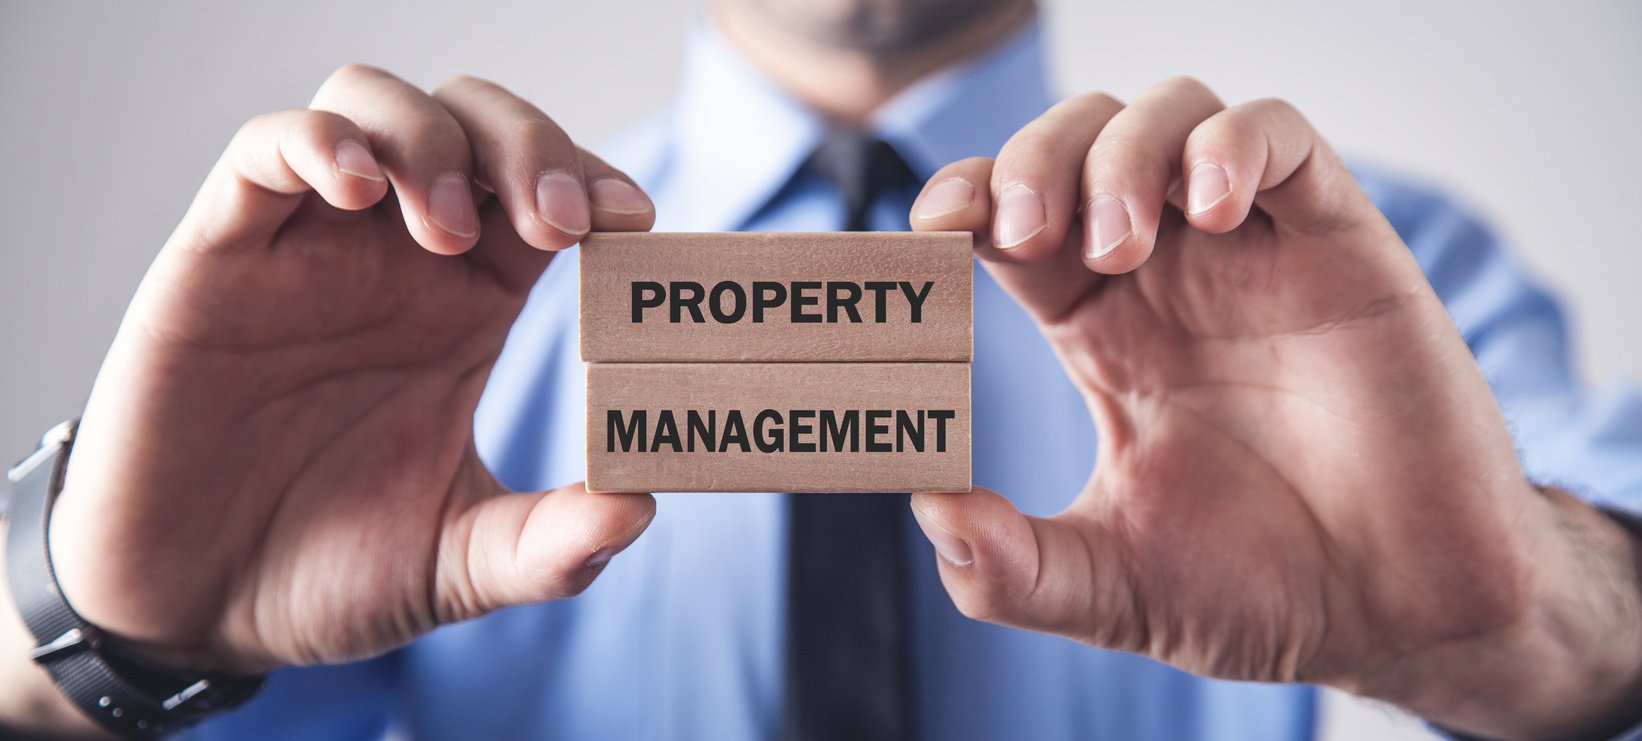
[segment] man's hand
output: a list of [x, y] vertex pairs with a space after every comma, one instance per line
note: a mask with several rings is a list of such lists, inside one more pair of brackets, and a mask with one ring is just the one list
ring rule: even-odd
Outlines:
[[430, 96], [384, 71], [352, 65], [333, 74], [310, 108], [258, 116], [235, 137], [138, 291], [94, 388], [51, 528], [51, 548], [64, 594], [80, 615], [154, 658], [178, 665], [243, 673], [368, 656], [405, 643], [434, 627], [507, 606], [576, 595], [647, 526], [655, 511], [650, 495], [590, 495], [578, 485], [546, 493], [511, 494], [494, 479], [474, 451], [472, 414], [506, 334], [550, 257], [590, 230], [648, 230], [654, 207], [627, 177], [578, 147], [544, 114], [494, 84], [458, 77]]
[[1228, 109], [1202, 84], [1182, 79], [1159, 85], [1128, 107], [1102, 94], [1068, 99], [1019, 132], [996, 158], [956, 162], [934, 175], [912, 212], [916, 229], [972, 231], [989, 271], [1034, 317], [1087, 402], [1100, 434], [1097, 468], [1066, 512], [1049, 519], [1025, 517], [996, 493], [919, 495], [912, 506], [942, 556], [941, 578], [961, 610], [976, 618], [1064, 635], [1090, 644], [1144, 654], [1200, 674], [1246, 680], [1323, 682], [1398, 703], [1461, 731], [1504, 736], [1564, 735], [1599, 730], [1620, 720], [1642, 688], [1642, 616], [1630, 542], [1618, 526], [1571, 497], [1527, 483], [1502, 416], [1466, 345], [1401, 240], [1311, 126], [1287, 104], [1266, 100]]

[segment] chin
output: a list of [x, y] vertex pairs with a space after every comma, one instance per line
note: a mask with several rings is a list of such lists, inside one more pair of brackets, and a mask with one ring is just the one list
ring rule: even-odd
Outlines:
[[944, 39], [971, 26], [1006, 14], [1013, 6], [1030, 4], [1028, 0], [1002, 2], [998, 0], [725, 0], [754, 7], [791, 33], [826, 44], [880, 53], [907, 53], [938, 44]]

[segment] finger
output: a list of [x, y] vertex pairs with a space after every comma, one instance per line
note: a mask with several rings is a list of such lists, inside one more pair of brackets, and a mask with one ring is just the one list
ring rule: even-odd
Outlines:
[[914, 494], [911, 504], [917, 521], [937, 550], [941, 580], [960, 612], [972, 618], [1008, 626], [1053, 633], [1106, 647], [1135, 650], [1137, 615], [1115, 538], [1103, 535], [1101, 527], [1067, 513], [1051, 519], [1026, 517], [1002, 496], [979, 487], [968, 494]]
[[1267, 99], [1236, 106], [1208, 118], [1191, 133], [1184, 148], [1183, 167], [1186, 185], [1186, 215], [1193, 227], [1213, 233], [1227, 232], [1241, 225], [1255, 205], [1279, 223], [1302, 228], [1331, 228], [1362, 210], [1366, 198], [1342, 162], [1304, 117], [1293, 106], [1283, 101]]
[[977, 255], [996, 260], [996, 251], [991, 245], [991, 231], [992, 209], [989, 189], [993, 160], [982, 157], [974, 157], [951, 163], [937, 171], [927, 182], [912, 204], [909, 220], [914, 231], [964, 231], [974, 234]]
[[470, 145], [462, 127], [445, 108], [422, 91], [387, 72], [362, 65], [346, 65], [331, 75], [318, 91], [310, 107], [342, 114], [366, 132], [395, 192], [409, 233], [424, 248], [442, 254], [459, 254], [471, 248], [477, 240], [480, 224], [471, 181], [472, 175]]
[[1225, 107], [1203, 83], [1187, 78], [1174, 79], [1151, 88], [1109, 122], [1089, 152], [1085, 170], [1085, 263], [1094, 271], [1110, 274], [1126, 273], [1144, 263], [1153, 248], [1168, 193], [1179, 171], [1186, 139], [1199, 124]]
[[579, 484], [539, 494], [502, 494], [480, 501], [456, 517], [443, 531], [439, 548], [434, 603], [437, 621], [444, 624], [473, 618], [504, 607], [561, 599], [578, 594], [588, 587], [614, 556], [630, 546], [655, 517], [655, 499], [649, 494], [592, 494]]
[[298, 109], [265, 114], [249, 120], [233, 138], [207, 180], [179, 232], [198, 240], [194, 247], [220, 247], [241, 243], [250, 235], [269, 232], [278, 227], [301, 205], [304, 195], [312, 191], [332, 207], [352, 211], [371, 207], [385, 196], [389, 187], [364, 131], [344, 117], [327, 112]]
[[559, 126], [539, 110], [494, 83], [465, 76], [447, 82], [432, 94], [463, 127], [471, 143], [477, 181], [496, 195], [511, 218], [514, 230], [529, 244], [541, 250], [560, 250], [577, 242], [592, 226], [579, 150]]
[[481, 238], [475, 248], [464, 255], [475, 267], [488, 274], [502, 288], [521, 297], [527, 295], [557, 252], [545, 250], [525, 242], [516, 230], [511, 216], [498, 199], [492, 199], [480, 209]]
[[992, 227], [994, 245], [1004, 256], [1004, 260], [1026, 262], [1047, 258], [1061, 249], [1080, 212], [1083, 166], [1086, 155], [1106, 124], [1125, 107], [1118, 100], [1100, 92], [1067, 99], [1056, 105], [1011, 137], [1001, 150], [992, 171], [991, 189], [996, 203]]
[[647, 231], [654, 226], [655, 208], [650, 199], [630, 177], [593, 154], [582, 150], [582, 163], [592, 207], [593, 228], [602, 231]]
[[953, 162], [934, 174], [913, 204], [910, 220], [915, 231], [964, 231], [974, 234], [974, 250], [990, 274], [1039, 321], [1051, 323], [1064, 316], [1075, 297], [1084, 293], [1095, 276], [1083, 268], [1077, 249], [1065, 247], [1025, 261], [1021, 256], [1033, 253], [1037, 248], [1000, 250], [993, 246], [992, 227], [993, 211], [990, 186], [994, 164], [992, 159], [978, 157]]
[[[1082, 230], [1077, 228], [1081, 201], [1083, 165], [1088, 151], [1108, 122], [1124, 108], [1122, 103], [1107, 94], [1095, 93], [1064, 100], [1019, 131], [1006, 143], [989, 172], [989, 191], [994, 203], [987, 222], [955, 226], [992, 236], [976, 250], [992, 274], [1037, 320], [1052, 323], [1066, 314], [1076, 296], [1085, 295], [1093, 277], [1080, 267], [1079, 250]], [[977, 165], [958, 170], [980, 173]]]

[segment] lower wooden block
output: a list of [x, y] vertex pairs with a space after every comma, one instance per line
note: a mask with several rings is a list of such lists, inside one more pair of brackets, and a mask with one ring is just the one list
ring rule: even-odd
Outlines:
[[886, 492], [967, 491], [970, 487], [970, 392], [968, 363], [792, 363], [770, 364], [711, 363], [634, 364], [590, 364], [587, 389], [587, 486], [592, 491], [811, 492]]

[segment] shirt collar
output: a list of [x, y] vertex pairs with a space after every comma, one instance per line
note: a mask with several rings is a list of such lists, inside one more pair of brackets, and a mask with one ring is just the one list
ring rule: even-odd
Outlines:
[[[692, 27], [679, 97], [674, 105], [674, 139], [666, 177], [667, 205], [657, 229], [691, 231], [736, 229], [782, 188], [826, 133], [824, 120], [785, 93], [748, 63], [705, 21]], [[916, 173], [925, 178], [945, 164], [969, 156], [994, 156], [1005, 140], [1048, 106], [1041, 27], [1035, 22], [1017, 36], [985, 54], [936, 73], [911, 86], [880, 108], [869, 120], [873, 133], [894, 144]]]

